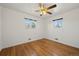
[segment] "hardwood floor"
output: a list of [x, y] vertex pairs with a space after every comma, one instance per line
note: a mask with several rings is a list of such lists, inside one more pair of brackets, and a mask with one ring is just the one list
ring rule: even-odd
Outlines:
[[79, 49], [68, 46], [60, 43], [57, 43], [57, 42], [46, 39], [43, 39], [35, 41], [32, 42], [19, 45], [12, 47], [4, 49], [0, 52], [0, 55], [3, 56], [79, 56]]

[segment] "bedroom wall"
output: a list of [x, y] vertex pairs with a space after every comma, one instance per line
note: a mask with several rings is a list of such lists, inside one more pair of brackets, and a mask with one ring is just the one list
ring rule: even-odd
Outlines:
[[[43, 26], [43, 21], [39, 19], [41, 18], [34, 17], [25, 13], [23, 13], [19, 11], [8, 8], [3, 7], [3, 26], [2, 24], [3, 28], [3, 36], [2, 34], [3, 38], [3, 48], [4, 48], [12, 46], [19, 44], [28, 42], [39, 39], [43, 38], [43, 28], [42, 24]], [[23, 18], [27, 17], [25, 18], [30, 18], [38, 21], [36, 23], [36, 28], [32, 29], [26, 29], [25, 26], [25, 19]], [[31, 38], [31, 40], [27, 40], [30, 38]]]
[[[47, 38], [53, 40], [54, 40], [58, 42], [60, 42], [71, 46], [79, 48], [79, 8], [77, 9], [75, 9], [64, 13], [59, 15], [56, 15], [47, 20], [48, 31], [47, 29], [48, 32], [47, 33]], [[56, 28], [53, 24], [52, 20], [60, 18], [61, 17], [63, 17], [63, 27], [61, 28]], [[59, 39], [57, 40], [54, 39], [57, 38]]]
[[1, 17], [2, 15], [1, 16], [2, 12], [1, 14], [2, 9], [0, 5], [0, 51], [2, 47], [1, 48], [2, 43], [1, 45], [2, 35], [1, 37], [2, 33], [2, 29], [1, 31], [2, 23], [1, 25], [2, 21]]
[[2, 18], [1, 15], [2, 17], [2, 13], [1, 10], [2, 12], [2, 7], [0, 5], [0, 51], [2, 48], [2, 42], [1, 44], [2, 40]]

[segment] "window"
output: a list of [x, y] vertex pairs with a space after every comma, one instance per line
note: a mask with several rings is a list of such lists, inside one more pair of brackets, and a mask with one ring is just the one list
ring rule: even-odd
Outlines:
[[26, 28], [35, 28], [36, 26], [35, 22], [37, 21], [32, 19], [27, 18], [23, 18], [25, 19], [25, 22]]
[[53, 23], [55, 27], [60, 28], [62, 27], [62, 22], [63, 18], [61, 18], [53, 20]]

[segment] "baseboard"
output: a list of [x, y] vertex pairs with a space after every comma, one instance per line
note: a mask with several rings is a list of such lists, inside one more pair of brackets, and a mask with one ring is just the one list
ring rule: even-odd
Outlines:
[[[68, 46], [79, 49], [79, 47], [74, 46], [69, 44], [58, 41], [54, 40], [48, 38], [48, 40], [54, 41], [61, 44]], [[47, 39], [46, 37], [45, 39]]]
[[18, 42], [14, 44], [13, 44], [3, 47], [3, 49], [12, 47], [17, 46], [22, 44], [29, 43], [34, 41], [43, 39], [42, 37], [41, 39], [37, 39], [26, 41]]
[[[43, 39], [48, 40], [54, 41], [61, 44], [69, 46], [75, 48], [79, 49], [79, 48], [68, 44], [58, 41], [47, 38], [43, 38], [39, 39], [33, 40], [26, 42], [28, 41], [19, 42], [15, 44], [13, 44], [4, 48], [3, 49], [15, 46], [22, 44], [28, 43], [39, 40]], [[2, 50], [1, 48], [0, 51]]]

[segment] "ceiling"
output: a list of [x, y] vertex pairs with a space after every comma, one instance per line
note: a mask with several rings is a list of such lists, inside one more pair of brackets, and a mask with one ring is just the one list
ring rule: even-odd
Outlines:
[[[34, 11], [39, 9], [39, 7], [38, 3], [0, 3], [0, 5], [6, 7], [16, 9], [16, 10], [24, 12], [37, 17], [45, 18], [45, 19], [53, 16], [54, 15], [64, 13], [68, 11], [70, 11], [74, 9], [79, 8], [79, 3], [56, 3], [57, 4], [57, 7], [53, 9], [49, 10], [54, 14], [51, 15], [47, 14], [42, 16], [41, 17], [39, 12], [36, 12]], [[47, 7], [52, 5], [55, 4], [55, 3], [45, 3], [45, 4]]]

